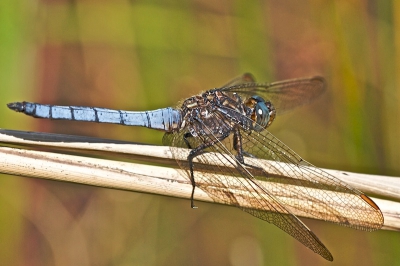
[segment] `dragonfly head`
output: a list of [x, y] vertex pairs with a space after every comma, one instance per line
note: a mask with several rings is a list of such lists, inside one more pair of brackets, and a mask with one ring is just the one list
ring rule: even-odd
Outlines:
[[251, 118], [253, 122], [253, 127], [255, 131], [259, 132], [263, 130], [269, 126], [273, 121], [275, 117], [276, 113], [276, 111], [273, 105], [269, 101], [265, 101], [262, 97], [255, 95], [246, 100], [245, 105], [250, 108], [251, 112]]

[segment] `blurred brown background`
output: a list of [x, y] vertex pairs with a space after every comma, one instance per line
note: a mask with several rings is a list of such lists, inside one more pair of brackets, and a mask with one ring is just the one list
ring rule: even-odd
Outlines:
[[[322, 75], [328, 80], [328, 91], [317, 102], [276, 119], [269, 131], [316, 166], [371, 174], [400, 175], [399, 123], [400, 107], [399, 73], [400, 65], [400, 5], [395, 1], [242, 1], [155, 1], [86, 1], [46, 0], [26, 1], [2, 0], [0, 4], [0, 73], [1, 87], [0, 114], [3, 128], [95, 136], [156, 144], [161, 144], [162, 133], [146, 129], [72, 122], [36, 120], [7, 110], [6, 103], [21, 100], [64, 105], [84, 105], [133, 110], [145, 110], [177, 105], [179, 101], [201, 91], [219, 86], [244, 72], [252, 72], [258, 80], [268, 82], [304, 76]], [[367, 233], [313, 220], [303, 220], [329, 248], [335, 258], [333, 263], [327, 262], [275, 227], [233, 208], [198, 202], [198, 210], [191, 210], [189, 201], [165, 197], [3, 175], [0, 180], [0, 260], [3, 265], [357, 265], [400, 265], [400, 233], [384, 231]]]

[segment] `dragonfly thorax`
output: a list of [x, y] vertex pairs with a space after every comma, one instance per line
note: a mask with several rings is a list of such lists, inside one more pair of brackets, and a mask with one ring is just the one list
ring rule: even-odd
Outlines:
[[252, 129], [252, 121], [248, 119], [249, 109], [237, 94], [231, 94], [223, 92], [217, 89], [204, 92], [203, 94], [192, 97], [185, 100], [182, 106], [182, 120], [181, 129], [186, 127], [193, 136], [206, 135], [213, 135], [217, 137], [225, 136], [230, 134], [235, 126], [238, 125], [245, 129]]

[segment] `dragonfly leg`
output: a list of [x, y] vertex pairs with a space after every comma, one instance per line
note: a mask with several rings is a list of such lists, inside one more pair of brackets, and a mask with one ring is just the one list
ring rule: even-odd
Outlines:
[[248, 164], [244, 162], [244, 156], [251, 157], [251, 158], [255, 158], [257, 157], [243, 150], [243, 146], [242, 137], [240, 131], [238, 127], [235, 127], [233, 130], [233, 147], [237, 152], [236, 158], [240, 163], [244, 165], [263, 172], [266, 177], [267, 175], [267, 173], [260, 167]]
[[242, 146], [242, 137], [240, 133], [240, 131], [238, 127], [235, 127], [233, 130], [233, 147], [237, 152], [236, 159], [242, 164], [244, 164], [244, 158], [243, 156], [244, 154]]
[[[195, 155], [192, 156], [190, 160], [189, 158], [194, 150], [192, 150], [188, 157], [188, 159], [190, 166], [190, 180], [192, 185], [191, 202], [191, 208], [197, 208], [194, 204], [194, 193], [196, 184], [194, 179], [193, 170], [193, 166], [192, 159], [199, 154]], [[183, 139], [185, 143], [189, 149], [193, 149], [188, 140], [188, 138], [194, 137], [193, 136], [190, 132], [188, 132], [184, 134]]]
[[[191, 150], [187, 158], [189, 164], [190, 172], [190, 180], [192, 184], [191, 203], [191, 208], [197, 208], [194, 204], [194, 193], [196, 185], [195, 179], [194, 178], [193, 163], [193, 159], [197, 156], [203, 154], [205, 149], [214, 145], [218, 142], [223, 140], [224, 139], [230, 135], [228, 134], [222, 136], [215, 139], [212, 139], [207, 142], [202, 143], [202, 144], [195, 148]], [[192, 137], [191, 133], [187, 133], [183, 136], [186, 143], [187, 141], [184, 137]], [[188, 146], [190, 146], [188, 143]]]
[[188, 140], [188, 138], [193, 137], [193, 135], [189, 132], [188, 132], [184, 134], [183, 139], [185, 143], [189, 149], [193, 149], [192, 148]]
[[239, 128], [235, 128], [233, 131], [234, 134], [233, 139], [233, 148], [237, 151], [238, 155], [236, 157], [243, 165], [244, 163], [244, 156], [253, 158], [257, 158], [256, 156], [250, 153], [243, 150], [242, 145], [242, 137]]

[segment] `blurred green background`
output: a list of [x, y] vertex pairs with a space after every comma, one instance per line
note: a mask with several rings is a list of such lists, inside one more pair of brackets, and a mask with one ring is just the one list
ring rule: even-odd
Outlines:
[[[161, 144], [162, 133], [146, 129], [72, 122], [37, 120], [9, 111], [5, 103], [20, 100], [57, 104], [85, 105], [134, 110], [145, 110], [177, 105], [180, 100], [210, 88], [217, 87], [244, 72], [252, 72], [258, 80], [267, 82], [304, 76], [323, 75], [329, 83], [328, 92], [315, 103], [276, 119], [270, 131], [307, 160], [320, 167], [374, 174], [400, 175], [399, 153], [400, 79], [400, 5], [395, 1], [370, 1], [362, 0], [340, 1], [212, 1], [208, 0], [186, 1], [131, 1], [1, 0], [0, 5], [0, 112], [2, 128], [85, 135], [156, 144]], [[362, 232], [322, 222], [303, 219], [333, 253], [334, 263], [327, 262], [275, 227], [233, 208], [198, 202], [198, 210], [191, 210], [189, 201], [165, 197], [3, 175], [0, 180], [0, 260], [3, 265], [357, 265], [400, 265], [400, 233], [386, 231]]]

